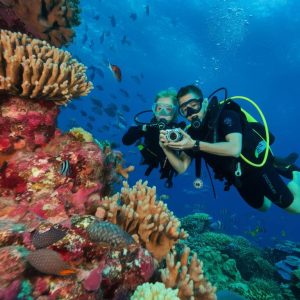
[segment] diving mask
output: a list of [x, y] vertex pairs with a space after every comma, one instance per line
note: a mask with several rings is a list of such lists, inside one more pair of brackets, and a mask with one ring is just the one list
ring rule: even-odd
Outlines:
[[176, 106], [171, 104], [158, 103], [154, 103], [152, 107], [152, 110], [155, 116], [173, 116], [175, 114], [176, 110]]
[[203, 98], [194, 99], [194, 98], [185, 102], [179, 106], [179, 111], [180, 115], [186, 118], [194, 114], [195, 114], [199, 113], [202, 107]]

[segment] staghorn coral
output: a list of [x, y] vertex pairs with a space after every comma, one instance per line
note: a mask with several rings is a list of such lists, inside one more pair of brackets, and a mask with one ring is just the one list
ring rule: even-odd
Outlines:
[[[183, 239], [187, 237], [186, 231], [181, 230], [179, 233], [178, 229], [180, 225], [179, 221], [162, 201], [156, 202], [156, 187], [148, 187], [147, 183], [139, 180], [133, 188], [129, 188], [128, 182], [123, 182], [123, 187], [120, 194], [116, 194], [111, 197], [105, 197], [102, 201], [101, 206], [97, 209], [96, 216], [103, 219], [118, 225], [130, 234], [135, 236], [142, 245], [159, 261], [163, 259], [179, 239]], [[119, 206], [119, 199], [121, 204]]]
[[161, 274], [162, 280], [166, 287], [171, 288], [178, 288], [178, 295], [181, 300], [195, 299], [198, 300], [212, 300], [217, 298], [215, 294], [216, 288], [211, 285], [204, 276], [203, 271], [203, 263], [197, 258], [197, 254], [195, 252], [189, 262], [189, 258], [190, 250], [187, 246], [183, 252], [180, 258], [177, 258], [176, 251], [168, 253], [166, 260], [166, 268], [161, 270]]
[[0, 30], [0, 91], [8, 94], [15, 95], [26, 98], [51, 100], [60, 105], [68, 102], [71, 98], [75, 98], [89, 93], [92, 88], [92, 83], [87, 81], [85, 72], [87, 68], [71, 57], [70, 53], [51, 46], [47, 42], [31, 38], [25, 34], [11, 32], [4, 30]]
[[0, 0], [0, 24], [2, 28], [29, 34], [34, 37], [44, 40], [57, 47], [59, 47], [70, 42], [74, 35], [74, 31], [72, 30], [72, 26], [76, 26], [80, 24], [79, 19], [79, 0], [28, 0], [24, 1], [18, 0]]
[[145, 283], [137, 287], [136, 291], [135, 292], [130, 299], [133, 300], [147, 299], [148, 300], [157, 300], [161, 299], [168, 300], [179, 300], [181, 299], [177, 297], [178, 291], [179, 290], [175, 290], [168, 288], [166, 288], [165, 285], [159, 282], [154, 283], [156, 284], [149, 283]]

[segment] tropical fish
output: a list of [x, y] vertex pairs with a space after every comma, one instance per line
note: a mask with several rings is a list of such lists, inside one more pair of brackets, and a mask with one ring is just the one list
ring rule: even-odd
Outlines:
[[146, 5], [145, 8], [145, 12], [148, 17], [150, 14], [150, 9], [149, 5]]
[[104, 107], [103, 106], [103, 103], [101, 102], [102, 101], [97, 99], [93, 97], [91, 99], [94, 105], [100, 108]]
[[32, 240], [32, 242], [36, 249], [44, 248], [49, 246], [53, 244], [61, 239], [66, 236], [66, 232], [62, 229], [57, 227], [57, 225], [54, 225], [50, 227], [45, 227], [47, 226], [43, 225], [33, 233]]
[[88, 37], [87, 33], [84, 33], [82, 41], [82, 44], [85, 44], [87, 42], [88, 38]]
[[163, 201], [166, 200], [170, 199], [169, 198], [169, 195], [165, 194], [161, 194], [163, 195], [160, 195], [159, 199]]
[[65, 160], [61, 162], [60, 167], [60, 174], [64, 176], [66, 176], [70, 175], [70, 171], [71, 171], [69, 160]]
[[58, 253], [52, 250], [48, 249], [40, 249], [30, 253], [27, 257], [27, 260], [31, 266], [32, 266], [37, 270], [42, 273], [51, 275], [66, 276], [76, 273], [76, 270], [72, 269], [70, 265], [65, 262]]
[[261, 225], [257, 225], [253, 230], [249, 230], [244, 232], [247, 233], [253, 237], [255, 237], [260, 233], [264, 233], [265, 231], [265, 230]]
[[110, 223], [111, 222], [101, 221], [96, 220], [88, 226], [86, 230], [88, 234], [91, 241], [109, 245], [109, 246], [118, 247], [126, 246], [134, 243], [134, 240], [130, 234], [123, 230], [117, 225]]
[[112, 27], [115, 27], [116, 25], [116, 20], [114, 16], [110, 16], [110, 18], [109, 16]]
[[97, 14], [93, 16], [93, 19], [98, 21], [100, 19], [100, 15], [98, 14]]
[[94, 116], [88, 116], [89, 121], [94, 122], [96, 120]]
[[99, 91], [103, 91], [103, 87], [100, 85], [96, 85], [96, 87]]
[[137, 18], [137, 14], [135, 13], [131, 13], [129, 17], [134, 21], [136, 21]]
[[106, 114], [110, 117], [115, 117], [117, 113], [117, 105], [113, 103], [110, 103], [107, 107], [103, 109]]
[[128, 98], [129, 97], [129, 93], [124, 89], [120, 88], [119, 90], [124, 96]]
[[131, 44], [132, 43], [128, 40], [126, 35], [124, 35], [121, 41], [122, 46], [123, 45], [127, 44], [129, 47]]
[[130, 111], [130, 107], [128, 105], [124, 104], [122, 105], [121, 106], [121, 107], [124, 112], [129, 112]]
[[209, 225], [210, 229], [217, 231], [224, 229], [224, 227], [223, 223], [219, 220], [218, 220], [214, 222]]
[[116, 65], [109, 63], [109, 65], [108, 66], [111, 71], [116, 79], [120, 82], [121, 80], [122, 82], [122, 78], [121, 69]]
[[136, 82], [137, 84], [141, 84], [141, 80], [140, 80], [139, 76], [135, 75], [131, 75], [130, 78]]
[[88, 116], [87, 115], [87, 113], [85, 111], [81, 110], [80, 109], [80, 114], [84, 117]]

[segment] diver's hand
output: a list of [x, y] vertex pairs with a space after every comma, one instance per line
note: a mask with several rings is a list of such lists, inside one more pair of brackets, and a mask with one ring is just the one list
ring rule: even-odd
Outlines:
[[164, 130], [160, 130], [159, 139], [159, 144], [163, 149], [167, 148], [167, 144], [168, 142], [166, 138], [166, 131]]
[[169, 147], [170, 149], [177, 150], [181, 150], [192, 149], [195, 143], [195, 139], [194, 141], [186, 132], [181, 129], [179, 129], [181, 134], [183, 135], [183, 139], [181, 141], [175, 142], [170, 142], [166, 140], [165, 146]]

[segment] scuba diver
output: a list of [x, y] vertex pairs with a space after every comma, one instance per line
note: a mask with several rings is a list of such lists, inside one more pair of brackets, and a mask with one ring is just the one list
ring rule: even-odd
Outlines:
[[[165, 186], [169, 188], [173, 186], [172, 179], [176, 172], [169, 162], [160, 145], [159, 140], [159, 131], [164, 129], [177, 128], [185, 128], [185, 123], [183, 122], [178, 124], [176, 123], [178, 110], [177, 103], [177, 92], [174, 90], [168, 89], [170, 90], [163, 90], [156, 95], [154, 103], [151, 110], [142, 111], [135, 116], [135, 121], [138, 125], [130, 127], [123, 137], [122, 141], [124, 145], [131, 145], [137, 142], [137, 146], [141, 153], [143, 159], [141, 164], [149, 165], [144, 174], [147, 176], [151, 173], [154, 168], [160, 167], [160, 179], [166, 178]], [[149, 123], [140, 121], [138, 117], [141, 115], [150, 112], [154, 114], [154, 115]]]
[[[251, 206], [262, 211], [268, 210], [273, 203], [291, 213], [300, 213], [300, 169], [293, 164], [298, 157], [294, 152], [285, 159], [281, 159], [273, 156], [269, 147], [274, 141], [274, 136], [269, 134], [266, 122], [261, 112], [255, 103], [246, 97], [238, 96], [227, 99], [227, 91], [224, 87], [211, 94], [208, 98], [204, 98], [201, 90], [197, 86], [190, 85], [180, 89], [177, 95], [179, 106], [179, 113], [192, 123], [186, 131], [180, 129], [181, 139], [175, 142], [168, 138], [164, 129], [160, 134], [160, 140], [163, 149], [171, 164], [178, 173], [184, 173], [193, 158], [195, 159], [196, 173], [197, 178], [193, 184], [196, 188], [201, 186], [201, 157], [213, 169], [216, 179], [225, 180], [224, 190], [229, 190], [231, 185], [235, 186], [242, 198]], [[258, 109], [263, 120], [264, 126], [255, 120], [233, 100], [240, 98], [252, 103]], [[220, 103], [215, 95], [221, 89], [225, 89], [225, 100]], [[292, 179], [287, 186], [279, 175]], [[181, 150], [179, 156], [176, 152], [172, 150]]]

